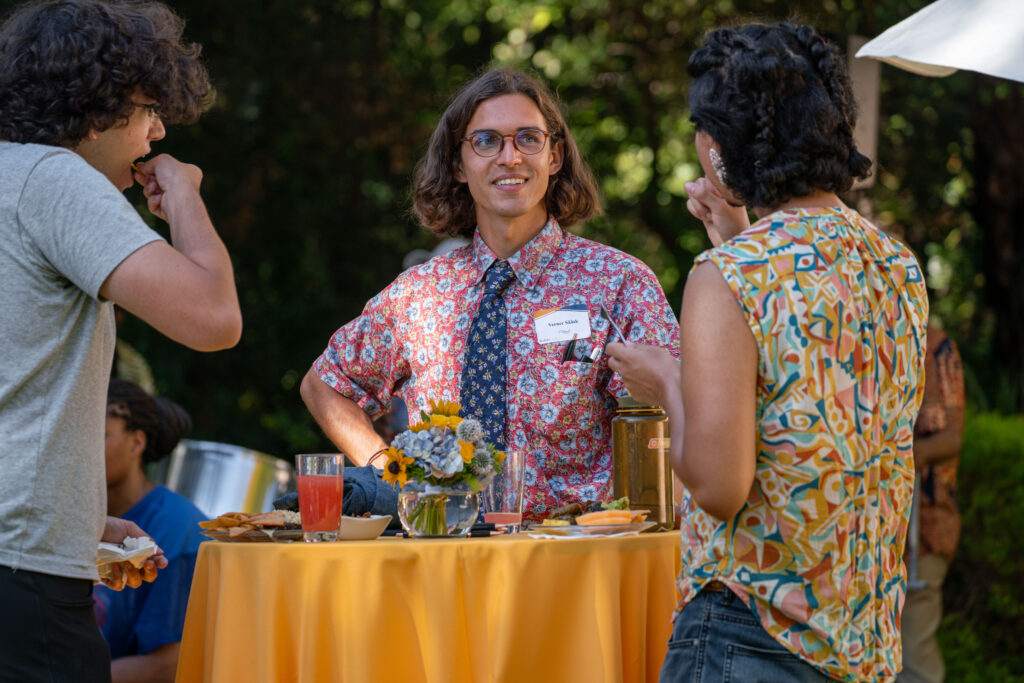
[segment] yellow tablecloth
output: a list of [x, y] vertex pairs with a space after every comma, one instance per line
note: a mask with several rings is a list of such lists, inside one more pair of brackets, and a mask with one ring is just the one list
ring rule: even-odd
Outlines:
[[473, 682], [494, 681], [656, 681], [671, 630], [670, 619], [676, 600], [674, 581], [680, 561], [678, 532], [609, 538], [536, 539], [512, 536], [451, 540], [415, 540], [395, 538], [329, 544], [205, 543], [201, 545], [187, 615], [177, 674], [177, 682], [404, 681]]

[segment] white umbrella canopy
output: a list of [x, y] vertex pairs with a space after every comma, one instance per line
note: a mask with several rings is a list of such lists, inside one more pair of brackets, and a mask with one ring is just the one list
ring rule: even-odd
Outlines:
[[947, 76], [960, 68], [1024, 82], [1024, 0], [936, 0], [867, 43], [857, 52], [856, 57], [871, 57], [915, 73], [931, 76]]

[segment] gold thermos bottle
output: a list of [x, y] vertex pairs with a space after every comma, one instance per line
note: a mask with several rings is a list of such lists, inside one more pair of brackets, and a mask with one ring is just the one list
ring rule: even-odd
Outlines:
[[656, 521], [661, 529], [670, 530], [674, 528], [674, 504], [673, 475], [669, 460], [669, 445], [670, 441], [669, 420], [661, 408], [640, 403], [630, 396], [618, 398], [618, 409], [612, 422], [613, 470], [613, 483], [614, 499], [629, 495], [630, 509], [645, 509], [649, 511], [648, 521]]

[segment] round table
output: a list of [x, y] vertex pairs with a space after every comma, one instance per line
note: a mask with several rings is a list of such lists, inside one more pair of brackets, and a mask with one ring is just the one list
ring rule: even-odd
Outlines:
[[524, 535], [457, 539], [422, 539], [383, 538], [371, 541], [310, 544], [204, 542], [201, 546], [190, 597], [177, 674], [178, 682], [381, 681], [655, 681], [665, 653], [676, 599], [674, 582], [680, 563], [678, 531], [623, 537], [539, 539]]

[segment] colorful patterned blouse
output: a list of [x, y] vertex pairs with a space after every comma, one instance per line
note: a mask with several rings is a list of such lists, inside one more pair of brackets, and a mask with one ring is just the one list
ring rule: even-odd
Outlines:
[[[596, 363], [562, 360], [567, 342], [539, 344], [533, 314], [570, 305], [585, 305], [592, 333], [582, 348], [605, 347], [611, 327], [598, 311], [602, 303], [631, 341], [678, 350], [678, 323], [653, 272], [642, 262], [622, 252], [565, 232], [551, 219], [536, 237], [508, 260], [517, 277], [504, 292], [507, 314], [507, 447], [527, 450], [524, 509], [527, 519], [540, 519], [546, 510], [573, 502], [609, 499], [612, 465], [610, 427], [618, 395], [627, 393], [621, 379], [610, 370], [603, 352]], [[403, 397], [413, 417], [432, 400], [458, 401], [465, 340], [483, 294], [483, 276], [496, 257], [477, 233], [472, 243], [403, 272], [395, 281], [367, 303], [361, 315], [338, 330], [313, 368], [321, 379], [338, 392], [356, 401], [372, 418], [386, 411], [394, 393]]]
[[898, 614], [906, 591], [902, 558], [913, 492], [912, 436], [914, 420], [921, 401], [928, 299], [921, 272], [913, 254], [848, 208], [777, 211], [718, 248], [703, 252], [695, 262], [713, 261], [735, 294], [759, 349], [757, 468], [749, 498], [736, 517], [725, 524], [698, 508], [689, 496], [683, 499], [680, 609], [713, 577], [725, 583], [749, 605], [767, 631], [792, 652], [830, 677], [850, 681], [892, 680], [901, 667]]
[[[927, 353], [925, 369], [925, 394], [915, 428], [915, 437], [926, 437], [950, 426], [950, 411], [965, 409], [965, 391], [961, 357], [955, 345], [942, 329], [929, 326], [927, 337]], [[919, 522], [920, 554], [937, 553], [950, 562], [958, 543], [961, 527], [961, 517], [956, 500], [958, 458], [921, 468], [918, 472], [921, 496], [919, 507]]]

